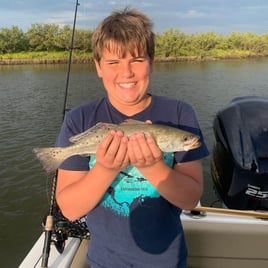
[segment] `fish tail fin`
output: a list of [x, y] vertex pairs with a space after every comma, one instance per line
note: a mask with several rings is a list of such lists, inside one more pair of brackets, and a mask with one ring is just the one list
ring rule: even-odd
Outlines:
[[51, 147], [49, 148], [34, 148], [33, 151], [35, 153], [37, 158], [38, 158], [46, 172], [49, 173], [55, 172], [60, 165], [64, 160], [66, 158], [61, 157], [62, 149], [61, 147]]

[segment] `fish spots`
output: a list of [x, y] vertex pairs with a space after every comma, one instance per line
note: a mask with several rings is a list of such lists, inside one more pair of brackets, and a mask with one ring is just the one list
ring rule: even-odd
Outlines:
[[53, 150], [53, 148], [50, 152], [51, 156], [53, 157], [57, 157], [57, 155], [58, 155], [63, 151], [59, 150]]

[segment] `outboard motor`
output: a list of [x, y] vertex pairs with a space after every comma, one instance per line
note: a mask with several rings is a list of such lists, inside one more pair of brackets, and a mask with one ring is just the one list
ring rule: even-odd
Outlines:
[[214, 185], [217, 193], [223, 202], [228, 208], [244, 210], [268, 210], [268, 97], [247, 96], [234, 99], [229, 105], [217, 113], [213, 123], [215, 142], [211, 159], [211, 172]]

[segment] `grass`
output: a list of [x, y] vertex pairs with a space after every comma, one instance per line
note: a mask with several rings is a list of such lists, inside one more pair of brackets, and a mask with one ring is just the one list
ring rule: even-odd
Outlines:
[[[1, 54], [0, 56], [0, 60], [29, 60], [33, 59], [36, 60], [41, 59], [39, 60], [52, 59], [60, 59], [64, 60], [68, 59], [69, 55], [69, 51], [55, 51], [51, 52], [41, 51], [39, 52], [23, 52], [13, 53]], [[81, 59], [90, 58], [92, 57], [92, 53], [87, 53], [79, 51], [73, 51], [72, 55], [73, 59]]]
[[[69, 57], [69, 51], [54, 51], [50, 52], [46, 51], [42, 51], [40, 52], [22, 52], [14, 53], [0, 54], [0, 61], [7, 63], [7, 64], [17, 62], [22, 63], [24, 62], [31, 63], [31, 61], [36, 63], [40, 62], [49, 61], [52, 63], [57, 62], [66, 62]], [[196, 60], [204, 60], [227, 59], [236, 59], [253, 57], [268, 56], [266, 55], [258, 55], [253, 53], [249, 51], [235, 50], [228, 50], [215, 49], [207, 51], [202, 51], [195, 53], [188, 52], [185, 56], [180, 57], [174, 56], [166, 58], [161, 56], [156, 53], [156, 61], [158, 59], [162, 61], [168, 60], [172, 61], [174, 59], [185, 60], [189, 59]], [[76, 50], [72, 50], [72, 60], [80, 62], [89, 62], [92, 58], [92, 53]]]

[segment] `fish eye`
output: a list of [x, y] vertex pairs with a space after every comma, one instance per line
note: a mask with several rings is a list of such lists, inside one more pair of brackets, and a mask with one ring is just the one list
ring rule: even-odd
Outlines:
[[186, 136], [183, 136], [183, 140], [186, 141], [188, 140], [188, 136], [184, 135]]

